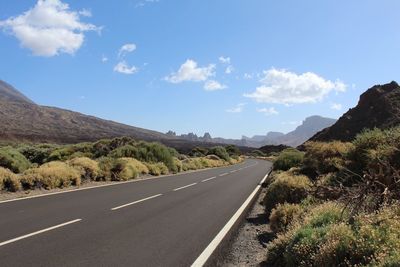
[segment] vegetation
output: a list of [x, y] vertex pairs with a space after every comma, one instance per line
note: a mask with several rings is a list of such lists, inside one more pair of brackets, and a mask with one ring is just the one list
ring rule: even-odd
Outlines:
[[8, 145], [0, 148], [0, 191], [17, 191], [22, 189], [26, 190], [38, 188], [48, 189], [61, 188], [73, 185], [78, 186], [82, 183], [93, 181], [124, 181], [136, 178], [141, 175], [162, 175], [184, 171], [223, 166], [236, 163], [241, 161], [239, 150], [234, 146], [206, 148], [196, 147], [190, 154], [198, 156], [192, 157], [179, 154], [176, 150], [155, 142], [137, 141], [128, 137], [105, 139], [92, 143], [82, 143], [71, 145], [64, 145], [42, 144], [32, 145], [24, 144], [12, 146]]
[[30, 167], [30, 163], [23, 154], [22, 154], [17, 150], [11, 147], [3, 147], [5, 148], [0, 148], [0, 166], [8, 169], [15, 173], [20, 173]]
[[283, 150], [276, 159], [273, 166], [274, 170], [279, 170], [286, 171], [293, 167], [298, 167], [302, 164], [304, 156], [304, 153], [292, 148], [288, 148], [288, 149]]
[[[297, 169], [293, 169], [283, 172], [274, 172], [264, 202], [266, 210], [270, 212], [271, 229], [276, 233], [276, 237], [267, 245], [267, 257], [265, 262], [267, 266], [400, 266], [400, 127], [388, 130], [367, 130], [358, 135], [352, 143], [334, 142], [310, 142], [305, 145], [304, 159]], [[290, 194], [286, 192], [296, 192], [291, 188], [295, 185], [302, 184], [306, 190], [302, 190], [300, 194]], [[298, 177], [303, 177], [301, 183]]]

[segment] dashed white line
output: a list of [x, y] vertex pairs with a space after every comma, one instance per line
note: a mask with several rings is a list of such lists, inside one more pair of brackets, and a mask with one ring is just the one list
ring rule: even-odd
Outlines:
[[0, 243], [0, 247], [17, 241], [30, 237], [36, 235], [49, 231], [71, 224], [81, 221], [83, 219], [76, 219], [71, 221], [70, 221], [60, 224], [47, 228], [41, 230], [25, 235], [15, 238], [5, 241]]
[[119, 206], [115, 207], [111, 209], [112, 211], [116, 210], [132, 205], [148, 200], [161, 196], [163, 194], [158, 194], [156, 195], [155, 195], [142, 199], [129, 203]]
[[230, 174], [228, 173], [223, 173], [218, 176], [224, 176]]
[[198, 183], [193, 183], [191, 184], [177, 188], [173, 189], [173, 191], [177, 191], [188, 187], [196, 185]]
[[230, 171], [230, 173], [233, 173], [237, 171], [238, 170], [234, 170]]
[[203, 180], [200, 182], [205, 182], [216, 178], [216, 176], [213, 176], [215, 177], [211, 177]]

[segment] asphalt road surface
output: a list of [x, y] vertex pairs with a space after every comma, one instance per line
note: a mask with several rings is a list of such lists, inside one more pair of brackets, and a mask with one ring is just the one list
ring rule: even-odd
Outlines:
[[246, 160], [245, 162], [232, 166], [114, 185], [15, 201], [0, 203], [0, 266], [190, 266], [214, 238], [253, 191], [271, 167], [271, 163], [261, 160]]

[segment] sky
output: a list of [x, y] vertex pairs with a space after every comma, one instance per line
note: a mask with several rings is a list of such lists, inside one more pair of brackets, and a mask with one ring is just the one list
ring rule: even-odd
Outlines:
[[213, 137], [238, 138], [275, 131], [287, 132], [292, 130], [308, 116], [315, 115], [338, 118], [350, 108], [356, 105], [360, 94], [375, 84], [383, 84], [400, 78], [400, 0], [300, 0], [218, 0], [121, 0], [117, 1], [53, 0], [0, 1], [0, 79], [9, 83], [40, 105], [54, 106], [161, 132], [172, 130], [179, 134], [193, 132], [199, 135], [209, 132]]

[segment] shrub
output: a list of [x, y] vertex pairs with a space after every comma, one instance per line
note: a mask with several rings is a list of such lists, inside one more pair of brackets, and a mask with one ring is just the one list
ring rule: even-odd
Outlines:
[[213, 154], [226, 161], [229, 161], [230, 157], [228, 153], [224, 147], [220, 146], [215, 146], [217, 147], [213, 147], [208, 151], [207, 155], [211, 155]]
[[136, 162], [124, 159], [118, 159], [114, 161], [112, 166], [110, 170], [111, 178], [112, 181], [126, 181], [131, 179], [135, 179], [138, 175], [139, 172], [136, 168]]
[[305, 147], [306, 152], [304, 157], [303, 166], [302, 172], [313, 178], [317, 177], [318, 175], [336, 172], [342, 169], [346, 164], [345, 158], [347, 154], [353, 147], [352, 143], [347, 143], [336, 141], [330, 142], [306, 142]]
[[21, 182], [22, 186], [26, 189], [41, 188], [49, 189], [56, 188], [61, 188], [66, 187], [72, 185], [80, 185], [81, 181], [81, 176], [79, 171], [63, 162], [55, 161], [44, 164], [38, 168], [33, 168], [26, 170], [23, 174], [21, 178]]
[[149, 170], [149, 173], [152, 175], [158, 176], [160, 175], [164, 175], [169, 173], [167, 166], [165, 166], [165, 164], [161, 162], [157, 163], [150, 163], [146, 164]]
[[21, 189], [21, 184], [18, 178], [18, 176], [9, 170], [4, 168], [0, 167], [0, 190], [4, 190], [13, 192], [17, 191]]
[[302, 199], [306, 197], [311, 185], [310, 180], [306, 176], [302, 175], [293, 175], [287, 172], [283, 172], [281, 173], [275, 174], [274, 178], [270, 185], [268, 186], [265, 197], [263, 201], [267, 214], [269, 214], [274, 207], [278, 204], [282, 204], [286, 202], [295, 204], [296, 203], [300, 203]]
[[128, 157], [132, 158], [139, 157], [137, 148], [131, 145], [125, 145], [121, 147], [119, 147], [110, 152], [109, 156], [115, 158], [119, 158]]
[[192, 149], [189, 153], [190, 156], [195, 157], [203, 157], [208, 154], [208, 149], [203, 147], [196, 147]]
[[332, 202], [328, 202], [310, 209], [304, 216], [303, 221], [297, 223], [286, 232], [278, 234], [277, 238], [267, 245], [267, 257], [266, 264], [269, 266], [399, 266], [400, 262], [400, 213], [398, 204], [386, 207], [372, 214], [362, 214], [357, 216], [353, 225], [349, 225], [346, 221], [348, 217], [347, 213], [342, 214], [342, 206]]
[[267, 245], [267, 257], [266, 264], [269, 266], [338, 266], [333, 264], [323, 265], [314, 264], [314, 258], [316, 257], [319, 247], [325, 242], [325, 238], [330, 231], [333, 224], [340, 222], [343, 208], [334, 203], [328, 202], [311, 209], [306, 213], [303, 220], [295, 224], [286, 232], [277, 235], [277, 238]]
[[8, 169], [14, 172], [15, 173], [20, 173], [24, 171], [30, 167], [30, 163], [25, 157], [25, 156], [15, 149], [10, 147], [3, 147], [5, 148], [0, 148], [0, 166]]
[[81, 174], [81, 179], [86, 181], [90, 180], [97, 181], [99, 178], [101, 171], [98, 162], [86, 157], [81, 157], [77, 158], [74, 158], [69, 161], [68, 164], [78, 170]]
[[183, 166], [182, 162], [177, 158], [175, 157], [173, 158], [174, 164], [176, 167], [176, 172], [174, 173], [181, 172], [183, 170]]
[[21, 147], [18, 149], [20, 153], [24, 155], [31, 163], [35, 163], [40, 165], [46, 162], [47, 159], [51, 153], [55, 148], [54, 146], [50, 145], [38, 145], [36, 146], [25, 146]]
[[225, 147], [226, 150], [230, 157], [235, 156], [240, 156], [241, 154], [240, 150], [239, 149], [239, 148], [234, 145], [229, 145]]
[[303, 211], [302, 207], [298, 204], [290, 204], [286, 203], [284, 204], [279, 204], [273, 209], [272, 210], [269, 219], [271, 230], [272, 230], [276, 233], [284, 231], [286, 231], [288, 227]]
[[143, 174], [147, 174], [149, 173], [149, 169], [148, 168], [145, 164], [141, 162], [136, 159], [132, 158], [122, 158], [120, 159], [127, 162], [127, 164], [131, 165], [136, 169], [138, 173]]
[[112, 169], [113, 167], [116, 163], [116, 159], [108, 157], [101, 157], [96, 161], [98, 161], [98, 165], [100, 169], [100, 174], [97, 180], [110, 181], [112, 178]]
[[285, 171], [288, 170], [293, 167], [300, 167], [302, 163], [304, 155], [304, 153], [292, 148], [288, 148], [288, 149], [283, 150], [276, 159], [272, 167], [276, 170], [281, 170]]

